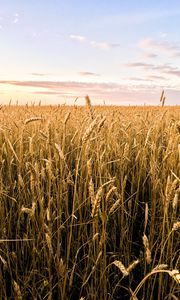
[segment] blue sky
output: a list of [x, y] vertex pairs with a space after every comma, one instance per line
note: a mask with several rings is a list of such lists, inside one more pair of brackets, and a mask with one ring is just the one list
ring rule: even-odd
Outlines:
[[49, 104], [65, 103], [70, 104], [79, 96], [78, 103], [83, 104], [86, 93], [90, 96], [93, 104], [102, 104], [105, 100], [106, 104], [129, 105], [158, 104], [160, 94], [163, 88], [167, 97], [167, 105], [180, 104], [180, 1], [171, 0], [157, 1], [113, 0], [109, 1], [55, 0], [50, 1], [44, 0], [34, 1], [12, 0], [0, 1], [0, 103], [8, 103], [11, 98], [14, 103], [17, 99], [21, 103], [34, 101]]

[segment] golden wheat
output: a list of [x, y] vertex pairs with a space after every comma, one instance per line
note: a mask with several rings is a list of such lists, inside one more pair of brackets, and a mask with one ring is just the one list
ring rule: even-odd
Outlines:
[[[54, 106], [3, 106], [0, 112], [0, 278], [1, 285], [0, 299], [92, 299], [96, 300], [121, 299], [155, 299], [178, 298], [179, 278], [179, 232], [180, 162], [180, 140], [179, 129], [180, 107], [120, 107], [92, 106], [89, 96], [85, 106], [74, 106], [60, 105]], [[161, 103], [164, 106], [165, 102], [163, 93]]]

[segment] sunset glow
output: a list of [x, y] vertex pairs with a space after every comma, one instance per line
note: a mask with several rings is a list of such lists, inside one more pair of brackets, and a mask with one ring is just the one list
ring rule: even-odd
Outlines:
[[154, 105], [158, 104], [161, 91], [165, 90], [167, 105], [180, 105], [180, 40], [179, 36], [180, 20], [180, 2], [176, 0], [169, 1], [165, 0], [155, 1], [119, 1], [115, 0], [109, 1], [88, 1], [76, 0], [60, 1], [56, 0], [52, 1], [43, 0], [37, 1], [8, 0], [0, 2], [0, 103], [8, 104], [11, 98], [14, 103], [18, 100], [22, 104], [33, 102], [37, 103], [41, 100], [42, 104], [72, 104], [78, 96], [77, 104], [83, 104], [85, 95], [89, 94], [93, 104], [122, 105]]

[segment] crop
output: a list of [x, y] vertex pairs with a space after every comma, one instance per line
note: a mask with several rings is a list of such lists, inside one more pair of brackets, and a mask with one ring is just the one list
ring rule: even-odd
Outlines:
[[83, 300], [142, 299], [150, 300], [178, 299], [180, 278], [179, 237], [180, 222], [179, 218], [180, 182], [180, 107], [92, 107], [90, 99], [86, 98], [87, 105], [83, 107], [71, 106], [2, 106], [0, 112], [0, 299], [38, 299]]

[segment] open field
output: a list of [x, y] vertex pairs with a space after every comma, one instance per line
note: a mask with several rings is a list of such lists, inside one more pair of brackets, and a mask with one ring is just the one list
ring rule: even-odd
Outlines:
[[180, 269], [179, 245], [180, 229], [179, 209], [180, 195], [180, 107], [92, 107], [89, 101], [85, 107], [51, 106], [47, 107], [35, 106], [2, 106], [0, 112], [0, 299], [21, 299], [100, 300], [127, 299], [162, 300], [179, 299]]

